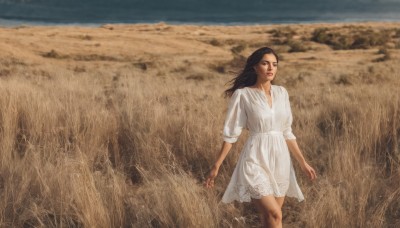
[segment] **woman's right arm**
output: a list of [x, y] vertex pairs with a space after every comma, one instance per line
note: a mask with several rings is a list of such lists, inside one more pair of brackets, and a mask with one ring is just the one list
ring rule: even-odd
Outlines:
[[247, 118], [244, 107], [243, 103], [244, 103], [241, 99], [241, 90], [237, 89], [232, 95], [229, 103], [227, 112], [224, 124], [223, 133], [223, 142], [222, 147], [216, 160], [214, 164], [209, 172], [208, 176], [204, 184], [206, 188], [210, 188], [214, 186], [214, 180], [218, 173], [219, 168], [228, 154], [231, 149], [233, 144], [237, 141], [241, 133], [243, 128], [246, 126]]
[[222, 147], [220, 151], [216, 161], [209, 172], [208, 176], [204, 184], [206, 188], [212, 188], [214, 185], [214, 180], [218, 173], [219, 169], [219, 168], [229, 152], [232, 147], [233, 143], [231, 143], [224, 141], [222, 145]]

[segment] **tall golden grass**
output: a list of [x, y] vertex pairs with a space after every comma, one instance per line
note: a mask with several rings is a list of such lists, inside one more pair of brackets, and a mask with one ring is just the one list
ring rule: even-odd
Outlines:
[[[0, 227], [257, 227], [259, 223], [255, 210], [250, 203], [221, 204], [220, 199], [228, 183], [247, 134], [245, 131], [222, 166], [214, 190], [207, 190], [201, 184], [222, 143], [222, 127], [227, 104], [221, 95], [232, 74], [214, 72], [201, 56], [192, 66], [183, 61], [158, 57], [148, 69], [134, 65], [106, 65], [99, 69], [88, 67], [74, 68], [48, 65], [20, 64], [26, 60], [14, 61], [2, 59], [2, 65], [8, 75], [0, 79]], [[400, 71], [396, 54], [385, 62], [349, 62], [349, 55], [364, 55], [355, 51], [337, 52], [342, 58], [321, 54], [315, 49], [316, 59], [325, 59], [329, 64], [313, 63], [306, 53], [284, 54], [276, 84], [286, 86], [290, 94], [294, 120], [293, 129], [306, 158], [317, 170], [318, 180], [311, 184], [295, 163], [297, 177], [306, 200], [300, 203], [290, 198], [286, 198], [283, 210], [285, 227], [395, 227], [400, 225], [400, 102], [399, 83]], [[244, 47], [244, 52], [250, 52], [252, 48]]]

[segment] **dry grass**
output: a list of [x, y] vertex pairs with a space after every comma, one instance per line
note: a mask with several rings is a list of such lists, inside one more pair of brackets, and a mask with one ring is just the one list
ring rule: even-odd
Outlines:
[[[248, 203], [226, 205], [219, 202], [229, 180], [247, 133], [242, 135], [221, 168], [216, 188], [212, 190], [205, 190], [201, 184], [222, 143], [221, 132], [227, 101], [222, 98], [225, 83], [231, 78], [230, 72], [243, 63], [243, 59], [262, 38], [268, 43], [281, 36], [287, 36], [299, 43], [305, 37], [311, 37], [317, 25], [225, 27], [191, 26], [171, 26], [164, 24], [119, 26], [95, 28], [26, 27], [15, 29], [1, 29], [0, 38], [0, 176], [0, 227], [257, 227], [259, 222], [254, 208]], [[386, 47], [385, 53], [377, 49], [334, 51], [318, 43], [311, 43], [307, 52], [284, 53], [276, 83], [286, 86], [290, 94], [294, 118], [293, 128], [305, 156], [318, 171], [318, 180], [311, 184], [296, 165], [297, 177], [306, 199], [303, 203], [287, 197], [283, 210], [285, 227], [398, 227], [400, 223], [400, 144], [400, 95], [397, 91], [400, 84], [399, 49]], [[391, 58], [376, 63], [377, 54], [389, 53]], [[339, 25], [322, 25], [336, 30]], [[387, 30], [392, 29], [393, 25], [386, 24]], [[268, 31], [274, 31], [270, 38]]]

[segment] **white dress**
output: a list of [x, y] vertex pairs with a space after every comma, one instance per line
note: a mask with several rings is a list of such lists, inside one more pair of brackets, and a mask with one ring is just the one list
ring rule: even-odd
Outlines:
[[252, 198], [258, 199], [264, 196], [272, 194], [277, 197], [288, 196], [297, 198], [299, 202], [305, 199], [297, 182], [289, 151], [285, 139], [297, 139], [291, 130], [292, 116], [287, 90], [283, 86], [272, 85], [272, 107], [269, 106], [265, 93], [259, 89], [246, 87], [235, 90], [230, 99], [223, 130], [223, 137], [224, 141], [232, 143], [236, 142], [244, 127], [249, 130], [249, 136], [241, 151], [240, 156], [226, 190], [222, 198], [222, 202], [229, 203], [235, 200], [242, 202], [250, 202]]

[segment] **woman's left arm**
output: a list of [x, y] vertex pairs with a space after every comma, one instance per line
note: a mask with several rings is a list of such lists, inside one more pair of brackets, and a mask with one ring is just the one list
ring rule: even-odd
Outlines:
[[317, 178], [316, 173], [314, 169], [306, 162], [298, 145], [296, 139], [287, 139], [286, 142], [290, 151], [295, 158], [299, 163], [302, 169], [307, 175], [311, 180], [313, 180]]

